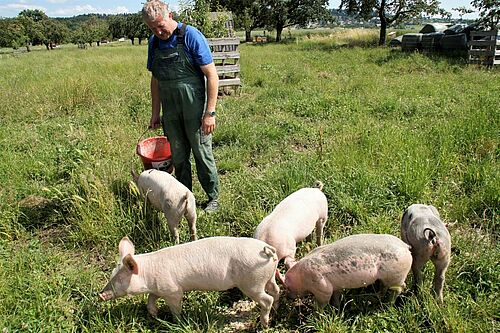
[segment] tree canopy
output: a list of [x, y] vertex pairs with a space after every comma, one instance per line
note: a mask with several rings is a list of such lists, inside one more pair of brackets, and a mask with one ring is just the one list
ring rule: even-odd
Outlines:
[[261, 0], [261, 9], [262, 7], [264, 21], [268, 27], [273, 27], [276, 31], [276, 41], [280, 42], [283, 29], [290, 26], [299, 25], [304, 25], [310, 22], [317, 22], [321, 20], [330, 19], [331, 17], [330, 11], [327, 8], [328, 0]]
[[43, 40], [43, 35], [44, 31], [43, 26], [43, 21], [48, 20], [48, 17], [42, 11], [38, 10], [31, 10], [27, 9], [29, 10], [24, 10], [19, 13], [17, 18], [20, 23], [22, 28], [21, 32], [24, 43], [28, 52], [30, 51], [30, 46], [34, 44]]
[[305, 25], [310, 22], [314, 22], [331, 19], [331, 13], [327, 8], [328, 0], [246, 0], [239, 1], [235, 0], [214, 0], [212, 3], [212, 10], [216, 7], [221, 7], [231, 11], [235, 14], [235, 21], [241, 27], [245, 29], [246, 35], [246, 39], [249, 40], [251, 30], [260, 27], [266, 27], [276, 30], [276, 41], [280, 41], [283, 29], [290, 26], [299, 25]]
[[487, 28], [492, 29], [499, 28], [500, 18], [500, 0], [472, 0], [471, 5], [479, 10], [480, 20], [479, 18], [479, 23]]
[[198, 0], [194, 1], [181, 1], [181, 8], [179, 12], [178, 19], [182, 22], [194, 26], [198, 29], [208, 38], [228, 37], [228, 29], [226, 26], [226, 22], [228, 21], [229, 17], [223, 13], [221, 13], [215, 17], [210, 17], [209, 14], [213, 5], [210, 0]]
[[134, 44], [134, 39], [138, 38], [140, 44], [142, 40], [149, 37], [151, 33], [149, 29], [142, 19], [140, 13], [111, 15], [91, 14], [80, 15], [69, 18], [49, 18], [42, 10], [32, 10], [28, 9], [20, 12], [16, 18], [0, 18], [0, 47], [11, 47], [16, 49], [24, 45], [29, 52], [32, 45], [37, 45], [44, 44], [47, 49], [52, 49], [54, 45], [60, 44], [66, 42], [72, 42], [79, 45], [88, 44], [92, 46], [96, 42], [98, 46], [101, 41], [111, 38], [119, 39], [117, 38], [128, 37]]
[[235, 28], [240, 29], [245, 31], [245, 39], [247, 42], [251, 41], [251, 31], [259, 27], [265, 26], [262, 18], [258, 1], [250, 0], [212, 0], [209, 8], [213, 11], [227, 10], [232, 12]]

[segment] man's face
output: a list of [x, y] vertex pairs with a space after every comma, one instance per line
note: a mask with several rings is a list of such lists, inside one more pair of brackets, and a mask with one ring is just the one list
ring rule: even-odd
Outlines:
[[175, 29], [173, 22], [171, 17], [164, 18], [160, 15], [153, 21], [147, 21], [146, 23], [153, 33], [159, 38], [163, 40], [167, 40], [172, 34]]

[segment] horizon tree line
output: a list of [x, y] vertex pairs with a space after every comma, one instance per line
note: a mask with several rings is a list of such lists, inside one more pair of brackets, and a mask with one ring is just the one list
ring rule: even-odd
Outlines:
[[[11, 47], [15, 49], [25, 46], [28, 53], [33, 45], [45, 45], [48, 51], [58, 44], [70, 42], [82, 47], [86, 45], [93, 46], [94, 42], [98, 47], [102, 41], [123, 38], [130, 39], [133, 45], [136, 38], [139, 44], [150, 36], [151, 32], [143, 21], [140, 13], [111, 15], [95, 14], [80, 15], [70, 18], [50, 18], [43, 11], [36, 9], [27, 9], [22, 11], [14, 18], [0, 18], [0, 47]], [[181, 0], [181, 10], [173, 15], [176, 19], [196, 27], [204, 33], [206, 37], [224, 37], [228, 34], [225, 24], [228, 18], [221, 14], [215, 20], [209, 17], [209, 12], [231, 12], [235, 28], [245, 31], [245, 41], [251, 41], [251, 32], [258, 28], [276, 31], [276, 42], [280, 42], [284, 28], [295, 26], [305, 26], [312, 22], [332, 23], [335, 21], [331, 10], [327, 8], [328, 0]], [[379, 45], [385, 45], [387, 28], [412, 20], [422, 18], [424, 14], [438, 15], [451, 18], [451, 14], [442, 9], [438, 0], [341, 0], [339, 10], [344, 10], [352, 16], [367, 20], [377, 16], [380, 20], [380, 32]], [[479, 18], [476, 23], [481, 27], [492, 29], [498, 28], [500, 17], [500, 0], [471, 0], [471, 6], [479, 11]], [[473, 10], [463, 7], [454, 9], [467, 14]]]

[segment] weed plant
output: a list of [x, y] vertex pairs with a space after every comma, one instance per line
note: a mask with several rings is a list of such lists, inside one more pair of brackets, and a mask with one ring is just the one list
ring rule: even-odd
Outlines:
[[[208, 216], [198, 209], [198, 231], [200, 237], [223, 235], [251, 237], [256, 226], [287, 195], [320, 179], [329, 202], [329, 217], [325, 231], [325, 244], [354, 233], [387, 233], [399, 236], [399, 223], [403, 210], [412, 203], [432, 204], [438, 208], [452, 235], [452, 261], [447, 274], [444, 305], [438, 305], [430, 292], [433, 267], [426, 265], [424, 286], [417, 296], [408, 289], [392, 307], [379, 302], [374, 287], [344, 293], [340, 310], [329, 306], [323, 311], [315, 311], [310, 298], [290, 301], [283, 297], [280, 309], [273, 313], [270, 332], [421, 332], [493, 332], [499, 330], [499, 233], [498, 210], [500, 203], [499, 133], [500, 73], [497, 67], [490, 70], [466, 65], [464, 58], [401, 52], [395, 49], [369, 47], [373, 36], [321, 36], [309, 38], [303, 36], [288, 44], [240, 45], [242, 87], [238, 94], [219, 99], [214, 148], [222, 184], [220, 213]], [[239, 330], [228, 326], [231, 316], [226, 314], [234, 302], [245, 298], [238, 291], [189, 293], [184, 297], [182, 321], [174, 322], [166, 304], [161, 301], [159, 319], [148, 317], [144, 295], [100, 304], [95, 294], [104, 286], [116, 262], [118, 241], [127, 234], [135, 243], [137, 254], [173, 245], [162, 215], [151, 210], [131, 182], [130, 168], [142, 169], [134, 148], [150, 121], [149, 74], [145, 68], [147, 46], [109, 45], [83, 50], [66, 46], [56, 50], [1, 56], [0, 61], [0, 120], [0, 314], [0, 328], [5, 332], [214, 332]], [[258, 309], [252, 308], [241, 330], [254, 331], [258, 318]], [[315, 243], [303, 242], [297, 250], [299, 259], [315, 247]], [[197, 181], [193, 190], [198, 202], [206, 200]], [[181, 225], [181, 242], [189, 241], [185, 220]], [[406, 284], [413, 285], [410, 273]]]

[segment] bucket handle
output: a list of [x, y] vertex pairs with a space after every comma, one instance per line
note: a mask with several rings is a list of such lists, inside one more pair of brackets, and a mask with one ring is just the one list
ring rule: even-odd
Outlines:
[[137, 141], [136, 148], [136, 153], [139, 155], [141, 155], [139, 142], [140, 142], [144, 135], [148, 132], [150, 128], [148, 127], [139, 137]]
[[[136, 153], [139, 155], [141, 155], [140, 149], [140, 145], [139, 144], [141, 140], [148, 131], [152, 129], [152, 127], [148, 126], [150, 127], [147, 127], [145, 131], [140, 135], [137, 141], [136, 148]], [[160, 126], [159, 128], [161, 128]]]

